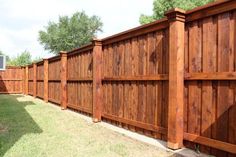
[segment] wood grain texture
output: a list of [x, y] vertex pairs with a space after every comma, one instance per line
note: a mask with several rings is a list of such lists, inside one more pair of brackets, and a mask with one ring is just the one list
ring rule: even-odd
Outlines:
[[61, 101], [60, 105], [61, 103], [61, 108], [64, 109], [68, 108], [67, 107], [68, 99], [67, 95], [68, 97], [67, 92], [67, 52], [62, 51], [60, 52], [61, 60], [61, 65], [60, 69], [61, 68], [60, 72], [61, 76], [60, 75], [61, 79]]
[[[181, 147], [184, 139], [184, 146], [194, 149], [198, 149], [202, 152], [222, 157], [234, 157], [236, 141], [236, 82], [236, 1], [230, 0], [221, 0], [189, 11], [185, 11], [176, 8], [166, 13], [167, 18], [123, 32], [101, 40], [99, 45], [92, 43], [68, 52], [67, 64], [59, 55], [48, 59], [48, 64], [44, 61], [37, 62], [36, 79], [36, 96], [60, 105], [66, 106], [81, 113], [92, 115], [95, 121], [103, 120], [110, 123], [148, 136], [167, 141], [170, 148], [176, 149]], [[23, 93], [35, 96], [35, 87], [34, 66], [32, 64], [22, 68], [12, 67], [0, 72], [0, 93]]]
[[174, 12], [169, 12], [167, 15], [170, 22], [169, 35], [169, 89], [168, 94], [169, 92], [168, 115], [168, 142], [167, 146], [172, 149], [178, 149], [182, 147], [183, 145], [183, 124], [184, 96], [184, 90], [183, 92], [184, 86], [184, 43], [185, 23], [184, 25], [185, 16], [183, 12], [179, 11], [172, 11]]
[[44, 60], [43, 68], [44, 68], [43, 72], [45, 73], [43, 73], [44, 81], [43, 79], [44, 83], [44, 87], [43, 91], [44, 97], [43, 98], [45, 102], [48, 102], [48, 59], [44, 59], [43, 62]]
[[0, 71], [0, 93], [15, 93], [15, 94], [19, 93], [23, 93], [22, 82], [23, 84], [24, 80], [22, 73], [22, 68], [20, 67], [7, 67], [6, 70], [4, 70]]

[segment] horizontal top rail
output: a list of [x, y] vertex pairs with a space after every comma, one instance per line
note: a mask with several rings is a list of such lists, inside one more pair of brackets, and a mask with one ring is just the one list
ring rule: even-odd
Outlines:
[[74, 49], [68, 52], [68, 56], [72, 56], [76, 54], [86, 52], [93, 49], [93, 44], [90, 43], [90, 44], [85, 45], [81, 47]]
[[35, 63], [38, 65], [43, 65], [44, 61], [43, 60]]
[[203, 18], [211, 16], [225, 12], [230, 11], [236, 9], [236, 1], [234, 0], [218, 0], [220, 1], [213, 2], [206, 5], [195, 8], [191, 10], [186, 11], [186, 22], [189, 22]]
[[49, 63], [50, 62], [52, 62], [60, 60], [60, 56], [58, 55], [50, 58], [48, 58]]
[[6, 69], [20, 69], [24, 67], [18, 66], [6, 66]]
[[151, 32], [152, 32], [163, 29], [167, 28], [169, 25], [167, 18], [163, 18], [163, 19], [158, 20], [151, 23], [140, 26], [123, 32], [107, 37], [101, 40], [103, 45], [105, 45], [119, 41], [127, 39], [141, 35]]

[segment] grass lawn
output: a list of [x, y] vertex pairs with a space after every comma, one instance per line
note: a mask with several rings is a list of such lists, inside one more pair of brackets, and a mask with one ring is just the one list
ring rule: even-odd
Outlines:
[[168, 152], [132, 139], [103, 127], [100, 125], [89, 122], [78, 116], [67, 111], [63, 111], [52, 105], [47, 104], [40, 100], [27, 96], [27, 97], [20, 95], [0, 95], [0, 156], [13, 157], [71, 157], [81, 156], [82, 157], [107, 157], [130, 156], [134, 157], [141, 156], [139, 157], [152, 156], [175, 156], [170, 152]]

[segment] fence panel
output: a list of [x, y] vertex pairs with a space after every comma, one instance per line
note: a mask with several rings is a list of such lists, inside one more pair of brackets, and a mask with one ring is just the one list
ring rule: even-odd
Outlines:
[[166, 136], [168, 103], [168, 81], [159, 78], [168, 74], [168, 48], [168, 30], [166, 27], [167, 20], [159, 22], [161, 23], [155, 27], [161, 27], [160, 30], [151, 31], [147, 33], [143, 33], [137, 36], [133, 36], [124, 40], [120, 40], [107, 44], [103, 45], [103, 72], [104, 76], [103, 87], [103, 117], [106, 119], [111, 120], [125, 124], [128, 124], [131, 129], [139, 132], [143, 132], [147, 135], [153, 136], [157, 138], [166, 140]]
[[23, 91], [22, 86], [23, 80], [23, 72], [21, 67], [7, 67], [6, 70], [4, 70], [0, 71], [0, 93], [21, 93]]
[[48, 68], [49, 68], [48, 79], [48, 97], [49, 101], [59, 104], [60, 104], [61, 98], [61, 80], [60, 71], [61, 73], [60, 67], [61, 69], [60, 62], [60, 57], [58, 56], [51, 59], [49, 59], [49, 63]]
[[[236, 71], [235, 66], [235, 42], [236, 44], [235, 33], [236, 11], [228, 11], [216, 15], [194, 20], [186, 23], [185, 40], [185, 71], [186, 75], [191, 75], [195, 74], [196, 78], [194, 79], [188, 78], [185, 82], [185, 113], [184, 130], [186, 134], [185, 139], [192, 141], [190, 137], [204, 137], [232, 144], [236, 144], [235, 136], [236, 130], [235, 120], [236, 120], [235, 112], [236, 108], [235, 103], [235, 81], [231, 81], [227, 79], [223, 79], [219, 77], [207, 78], [201, 77], [203, 73], [218, 74], [224, 72], [228, 76], [232, 75], [231, 73]], [[221, 151], [207, 147], [201, 145], [200, 150], [206, 153], [210, 153], [217, 156], [228, 156], [227, 152]], [[195, 144], [187, 142], [185, 144], [194, 149]], [[208, 144], [209, 140], [205, 140], [205, 144], [212, 146]]]
[[93, 73], [92, 50], [92, 46], [91, 46], [87, 49], [89, 50], [81, 51], [82, 50], [75, 51], [70, 55], [68, 57], [68, 78], [67, 83], [68, 89], [67, 87], [68, 99], [68, 107], [84, 112], [92, 114], [92, 78]]
[[37, 88], [36, 92], [37, 90], [36, 94], [37, 92], [37, 97], [42, 98], [44, 97], [44, 67], [43, 62], [39, 62], [38, 64], [37, 62], [37, 75], [36, 73], [37, 81]]
[[34, 74], [33, 69], [33, 65], [29, 65], [28, 76], [28, 91], [29, 95], [33, 95], [33, 78]]

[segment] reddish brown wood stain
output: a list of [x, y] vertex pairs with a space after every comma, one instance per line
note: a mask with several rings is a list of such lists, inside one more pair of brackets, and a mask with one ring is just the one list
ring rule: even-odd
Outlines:
[[183, 142], [186, 147], [195, 148], [200, 144], [200, 151], [222, 157], [233, 157], [236, 153], [236, 72], [235, 66], [236, 54], [236, 0], [223, 0], [182, 13], [177, 9], [167, 12], [167, 18], [103, 39], [97, 44], [90, 44], [68, 52], [66, 57], [61, 55], [36, 63], [36, 68], [32, 65], [21, 68], [10, 67], [5, 71], [0, 71], [0, 93], [22, 93], [32, 95], [58, 104], [93, 116], [95, 121], [103, 120], [112, 124], [156, 138], [168, 141], [168, 146], [173, 149], [181, 147]]

